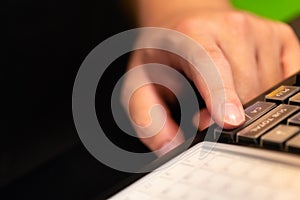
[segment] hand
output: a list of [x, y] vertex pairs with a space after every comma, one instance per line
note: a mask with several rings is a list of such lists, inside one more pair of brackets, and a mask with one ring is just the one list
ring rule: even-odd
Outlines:
[[[177, 57], [165, 52], [156, 50], [138, 51], [133, 54], [129, 65], [129, 69], [133, 68], [141, 64], [152, 62], [165, 64], [174, 68], [182, 72], [194, 83], [206, 104], [207, 110], [202, 111], [201, 119], [210, 115], [219, 124], [224, 124], [224, 128], [233, 128], [242, 124], [245, 120], [242, 104], [250, 100], [260, 93], [289, 76], [299, 71], [300, 67], [300, 48], [299, 43], [294, 33], [290, 27], [282, 23], [260, 18], [251, 14], [230, 9], [218, 10], [202, 10], [169, 16], [160, 24], [156, 24], [156, 26], [169, 28], [180, 32], [192, 38], [205, 49], [208, 54], [213, 60], [223, 82], [224, 86], [215, 84], [205, 85], [202, 77], [206, 77], [206, 74], [200, 74], [184, 61]], [[139, 89], [132, 95], [129, 108], [130, 116], [134, 123], [142, 127], [148, 126], [151, 122], [151, 118], [148, 113], [151, 108], [154, 104], [159, 104], [163, 106], [167, 114], [167, 118], [165, 123], [158, 133], [151, 137], [144, 138], [142, 133], [136, 130], [141, 139], [151, 150], [155, 150], [165, 147], [160, 151], [163, 153], [167, 151], [175, 145], [180, 144], [184, 139], [183, 134], [178, 134], [171, 146], [166, 145], [173, 140], [178, 129], [178, 126], [172, 118], [166, 102], [172, 102], [174, 97], [162, 88], [154, 85], [148, 85]], [[205, 119], [200, 121], [199, 128], [206, 127], [209, 120]], [[220, 97], [221, 93], [217, 90], [225, 90], [226, 99]], [[125, 85], [132, 80], [127, 79]], [[224, 112], [219, 112], [221, 106]], [[194, 58], [198, 55], [190, 55]], [[211, 99], [217, 99], [213, 103]], [[188, 52], [190, 49], [184, 49]], [[166, 38], [166, 42], [168, 38], [166, 34]], [[169, 74], [165, 74], [166, 78]]]

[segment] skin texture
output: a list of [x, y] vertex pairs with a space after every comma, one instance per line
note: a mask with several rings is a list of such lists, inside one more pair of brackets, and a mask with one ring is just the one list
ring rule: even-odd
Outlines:
[[[194, 83], [205, 102], [207, 109], [199, 111], [194, 118], [195, 122], [201, 113], [201, 124], [196, 124], [201, 130], [208, 125], [210, 116], [219, 124], [224, 124], [224, 128], [233, 128], [242, 124], [245, 119], [242, 104], [250, 100], [260, 93], [289, 76], [300, 70], [300, 48], [299, 43], [292, 29], [284, 23], [267, 20], [246, 12], [234, 10], [227, 0], [214, 1], [192, 0], [183, 1], [179, 0], [170, 1], [152, 0], [140, 0], [135, 2], [136, 15], [139, 26], [162, 27], [178, 31], [190, 37], [202, 46], [213, 60], [221, 76], [225, 88], [220, 85], [205, 85], [203, 79], [204, 74], [200, 74], [183, 60], [166, 52], [155, 50], [139, 51], [132, 54], [128, 69], [147, 63], [161, 63], [173, 67], [185, 75]], [[178, 134], [170, 148], [166, 146], [175, 136], [179, 126], [172, 119], [168, 105], [174, 101], [174, 96], [163, 88], [152, 85], [147, 85], [137, 90], [131, 97], [129, 108], [129, 114], [134, 124], [145, 127], [152, 123], [149, 111], [154, 104], [159, 104], [163, 106], [167, 114], [167, 118], [164, 125], [156, 135], [143, 139], [143, 133], [136, 130], [142, 141], [153, 151], [161, 148], [161, 154], [165, 153], [172, 147], [184, 141], [183, 133]], [[225, 100], [220, 97], [219, 90], [225, 89], [226, 96]], [[218, 112], [221, 105], [225, 112]], [[217, 99], [213, 103], [211, 99]]]

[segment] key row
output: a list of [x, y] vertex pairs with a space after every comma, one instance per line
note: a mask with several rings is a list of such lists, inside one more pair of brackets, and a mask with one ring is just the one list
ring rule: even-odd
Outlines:
[[215, 128], [214, 133], [214, 138], [219, 140], [220, 142], [231, 143], [235, 143], [259, 146], [266, 148], [278, 149], [279, 150], [300, 153], [300, 87], [294, 86], [281, 86], [264, 97], [266, 101], [259, 101], [248, 107], [245, 110], [246, 121], [241, 127], [231, 130], [224, 130], [219, 127]]

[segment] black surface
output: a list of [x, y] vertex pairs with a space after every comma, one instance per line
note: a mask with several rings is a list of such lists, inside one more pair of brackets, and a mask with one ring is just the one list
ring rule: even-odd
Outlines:
[[292, 27], [298, 37], [299, 40], [300, 38], [300, 16], [296, 18], [289, 23], [291, 27]]
[[104, 191], [109, 189], [129, 175], [115, 170], [114, 170], [102, 164], [91, 156], [82, 146], [78, 146], [59, 156], [23, 177], [15, 181], [9, 186], [2, 188], [1, 199], [90, 199], [94, 198]]
[[[3, 98], [5, 102], [4, 107], [9, 108], [1, 112], [5, 118], [1, 132], [0, 149], [0, 199], [89, 199], [99, 195], [103, 191], [112, 186], [119, 180], [123, 179], [125, 175], [101, 164], [90, 155], [81, 144], [74, 126], [71, 107], [73, 83], [77, 72], [83, 60], [92, 49], [102, 41], [107, 38], [132, 27], [123, 15], [119, 7], [119, 1], [73, 0], [66, 0], [62, 1], [54, 0], [39, 1], [35, 0], [19, 1], [9, 1], [1, 10], [5, 11], [6, 26], [4, 31], [7, 35], [4, 47], [8, 49], [1, 79], [5, 88]], [[98, 93], [109, 99], [108, 93], [113, 86], [112, 77], [117, 77], [125, 70], [127, 56], [123, 57], [116, 64], [112, 65], [102, 83], [106, 88]], [[115, 137], [119, 134], [119, 129], [115, 127], [110, 117], [106, 117], [103, 122]], [[99, 97], [99, 113], [106, 116], [106, 112], [102, 107], [104, 100]], [[129, 144], [130, 148], [136, 147], [146, 150], [137, 140]]]

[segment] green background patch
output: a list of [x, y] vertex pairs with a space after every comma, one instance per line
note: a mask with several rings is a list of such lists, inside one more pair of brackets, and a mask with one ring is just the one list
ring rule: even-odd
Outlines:
[[261, 16], [263, 16], [271, 19], [283, 21], [288, 21], [300, 15], [300, 0], [231, 0], [232, 3], [236, 8], [253, 12]]

